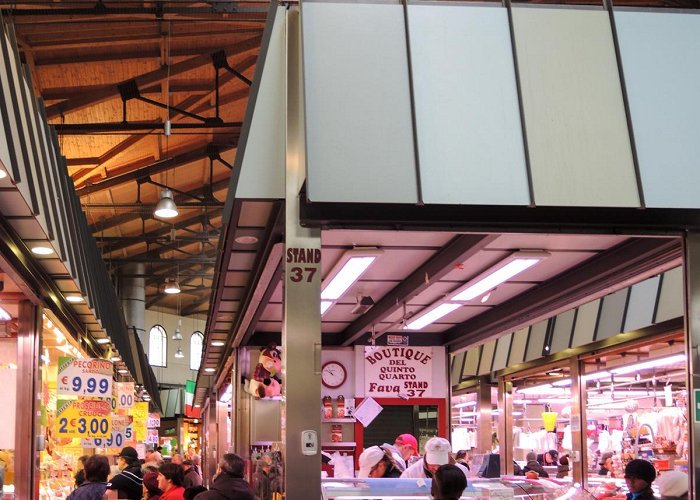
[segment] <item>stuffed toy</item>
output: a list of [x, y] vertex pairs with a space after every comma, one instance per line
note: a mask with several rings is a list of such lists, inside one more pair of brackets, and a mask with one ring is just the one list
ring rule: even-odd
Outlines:
[[263, 398], [277, 396], [281, 394], [281, 352], [275, 344], [271, 344], [261, 350], [258, 362], [255, 368], [252, 379], [250, 380], [248, 389], [251, 394], [259, 398]]

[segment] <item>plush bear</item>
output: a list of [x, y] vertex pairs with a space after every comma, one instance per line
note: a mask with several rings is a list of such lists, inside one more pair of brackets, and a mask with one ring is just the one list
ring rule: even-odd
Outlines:
[[281, 394], [281, 352], [275, 344], [271, 344], [261, 350], [258, 362], [255, 368], [252, 379], [250, 380], [248, 389], [251, 394], [259, 398], [263, 398], [277, 396]]

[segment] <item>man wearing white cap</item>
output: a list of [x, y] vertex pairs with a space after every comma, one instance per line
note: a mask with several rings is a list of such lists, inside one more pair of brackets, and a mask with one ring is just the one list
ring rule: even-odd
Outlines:
[[[442, 465], [455, 462], [450, 458], [451, 447], [450, 442], [446, 439], [438, 437], [433, 437], [427, 441], [424, 448], [425, 454], [423, 457], [411, 465], [401, 474], [401, 478], [432, 478], [434, 473]], [[464, 474], [468, 478], [468, 470], [462, 464], [454, 463]]]

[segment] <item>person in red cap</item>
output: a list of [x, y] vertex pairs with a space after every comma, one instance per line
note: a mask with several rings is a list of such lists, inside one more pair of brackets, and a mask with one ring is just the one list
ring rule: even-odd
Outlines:
[[412, 464], [420, 458], [418, 451], [418, 443], [416, 438], [410, 434], [401, 434], [395, 439], [394, 446], [400, 453], [407, 466]]

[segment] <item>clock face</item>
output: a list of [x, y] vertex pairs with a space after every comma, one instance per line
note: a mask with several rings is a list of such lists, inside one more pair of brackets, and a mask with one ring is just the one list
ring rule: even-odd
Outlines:
[[347, 374], [345, 367], [340, 363], [336, 361], [330, 361], [323, 365], [321, 377], [323, 385], [329, 388], [336, 388], [341, 386], [345, 382]]

